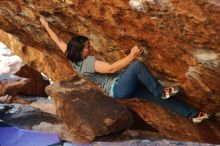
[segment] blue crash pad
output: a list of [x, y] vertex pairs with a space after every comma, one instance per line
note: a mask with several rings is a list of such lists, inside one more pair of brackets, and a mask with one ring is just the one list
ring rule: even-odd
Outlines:
[[58, 145], [60, 142], [60, 140], [58, 135], [54, 133], [40, 132], [36, 131], [26, 130], [14, 127], [13, 127], [2, 122], [0, 122], [0, 146], [41, 146]]

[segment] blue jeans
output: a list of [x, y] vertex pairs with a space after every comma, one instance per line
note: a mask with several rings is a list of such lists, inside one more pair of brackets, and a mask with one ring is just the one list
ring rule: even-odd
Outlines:
[[135, 62], [131, 63], [125, 71], [119, 75], [119, 77], [115, 84], [113, 88], [114, 98], [119, 99], [124, 99], [133, 97], [137, 97], [143, 99], [148, 99], [158, 104], [164, 108], [169, 109], [178, 114], [185, 117], [195, 117], [198, 112], [198, 111], [193, 108], [179, 99], [173, 98], [167, 99], [165, 100], [160, 97], [164, 89], [160, 84], [150, 73], [146, 67], [142, 62], [138, 61], [133, 61]]

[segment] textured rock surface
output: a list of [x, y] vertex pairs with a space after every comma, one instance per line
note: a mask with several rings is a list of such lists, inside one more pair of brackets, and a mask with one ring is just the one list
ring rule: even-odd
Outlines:
[[152, 102], [148, 101], [143, 101], [132, 99], [128, 99], [130, 100], [120, 100], [121, 103], [123, 103], [138, 113], [145, 122], [149, 124], [156, 129], [157, 129], [162, 136], [177, 140], [177, 139], [183, 141], [195, 141], [205, 143], [210, 143], [219, 144], [220, 142], [220, 136], [219, 138], [220, 130], [220, 124], [219, 126], [220, 119], [217, 117], [208, 121], [205, 121], [201, 123], [197, 124], [193, 124], [190, 119], [183, 118], [172, 112], [168, 110], [162, 108], [158, 105]]
[[30, 82], [30, 79], [24, 78], [19, 77], [14, 75], [8, 74], [1, 74], [0, 77], [0, 96], [6, 95], [6, 94], [14, 96], [22, 90], [22, 88]]
[[[171, 0], [151, 0], [147, 1], [143, 0], [103, 1], [97, 0], [93, 1], [87, 0], [82, 1], [78, 0], [68, 1], [50, 0], [46, 1], [18, 0], [10, 1], [6, 0], [2, 0], [0, 4], [0, 28], [9, 33], [14, 35], [20, 42], [13, 39], [12, 36], [6, 34], [0, 30], [0, 40], [6, 44], [10, 49], [23, 58], [26, 62], [39, 71], [45, 73], [47, 76], [55, 81], [60, 81], [72, 77], [79, 78], [71, 68], [68, 62], [57, 48], [43, 29], [37, 19], [37, 15], [40, 13], [45, 16], [53, 28], [64, 41], [68, 41], [72, 33], [82, 34], [88, 36], [96, 49], [94, 53], [101, 59], [111, 62], [116, 60], [124, 56], [129, 48], [138, 43], [145, 47], [148, 53], [145, 62], [156, 76], [160, 79], [172, 84], [178, 84], [182, 86], [185, 92], [180, 98], [191, 104], [197, 108], [207, 111], [211, 111], [219, 112], [220, 106], [220, 77], [219, 79], [220, 71], [220, 43], [220, 3], [216, 0], [187, 0], [183, 1]], [[173, 121], [183, 123], [189, 126], [184, 131], [179, 131], [179, 134], [170, 134], [170, 138], [190, 140], [185, 136], [192, 125], [186, 120], [178, 118], [172, 114], [162, 117], [152, 114], [161, 109], [158, 107], [148, 109], [150, 115], [142, 117], [148, 122], [162, 131], [177, 131], [182, 125], [172, 124]], [[195, 126], [192, 126], [199, 131], [193, 134], [196, 140], [205, 138], [206, 134]], [[141, 114], [145, 112], [143, 102], [131, 105]], [[212, 130], [220, 130], [215, 127], [215, 123], [210, 123], [205, 127], [207, 134]], [[165, 124], [158, 124], [165, 119], [171, 124], [168, 128]]]
[[[191, 0], [181, 1], [170, 0], [150, 1], [139, 1], [139, 5], [132, 5], [132, 1], [124, 1], [116, 2], [112, 0], [107, 2], [99, 1], [78, 1], [74, 3], [72, 7], [76, 10], [77, 14], [84, 17], [87, 20], [92, 23], [92, 27], [96, 28], [107, 37], [116, 42], [119, 48], [125, 49], [130, 47], [137, 43], [142, 44], [150, 52], [146, 63], [157, 72], [157, 76], [163, 79], [174, 83], [179, 84], [183, 87], [186, 94], [189, 99], [189, 102], [198, 107], [215, 110], [219, 109], [220, 103], [220, 80], [218, 77], [220, 74], [220, 49], [219, 51], [220, 45], [220, 12], [219, 1], [199, 0], [195, 1]], [[101, 52], [107, 53], [107, 50], [100, 48]], [[138, 11], [133, 10], [131, 6], [136, 8]]]
[[[69, 62], [63, 57], [62, 57], [57, 53], [49, 51], [31, 47], [30, 46], [26, 46], [22, 43], [17, 40], [17, 38], [1, 30], [0, 31], [0, 40], [12, 50], [15, 54], [19, 56], [29, 65], [30, 65], [38, 71], [43, 73], [54, 81], [59, 81], [64, 80], [70, 78], [75, 75], [74, 72], [70, 66]], [[57, 68], [60, 67], [60, 69]]]
[[[145, 47], [149, 51], [146, 62], [150, 68], [154, 70], [158, 78], [183, 86], [188, 101], [195, 106], [204, 108], [208, 110], [215, 110], [219, 109], [220, 97], [220, 80], [218, 77], [220, 73], [219, 62], [220, 19], [220, 9], [219, 2], [213, 0], [191, 1], [193, 0], [179, 1], [171, 0], [167, 1], [163, 0], [157, 1], [128, 1], [128, 0], [117, 2], [111, 0], [107, 2], [99, 1], [82, 1], [74, 0], [71, 4], [59, 1], [24, 1], [20, 0], [10, 1], [2, 0], [0, 6], [0, 28], [18, 37], [23, 43], [36, 48], [37, 52], [29, 64], [41, 70], [50, 70], [49, 72], [55, 71], [56, 77], [47, 74], [52, 78], [62, 79], [62, 74], [50, 64], [42, 64], [40, 61], [49, 59], [50, 55], [54, 53], [54, 44], [50, 41], [49, 37], [41, 27], [37, 18], [37, 14], [41, 13], [45, 16], [55, 30], [63, 40], [67, 41], [72, 33], [78, 33], [88, 36], [91, 40], [92, 44], [96, 47], [97, 55], [106, 60], [111, 61], [121, 58], [124, 54], [124, 50], [129, 48], [135, 44], [138, 43]], [[63, 76], [68, 76], [73, 73], [68, 69], [67, 61], [60, 59], [59, 62], [62, 62], [62, 69], [66, 74]], [[27, 54], [31, 54], [32, 50], [28, 48], [23, 48], [23, 55]], [[42, 55], [41, 52], [46, 48], [48, 49]], [[59, 52], [56, 56], [62, 56]], [[58, 60], [53, 62], [57, 64]], [[61, 66], [59, 63], [55, 66]], [[38, 63], [32, 60], [37, 60]]]
[[26, 85], [24, 87], [20, 92], [20, 94], [35, 96], [45, 96], [46, 98], [47, 94], [45, 92], [45, 87], [50, 84], [49, 80], [45, 78], [43, 78], [43, 77], [39, 72], [27, 65], [25, 65], [21, 67], [20, 70], [16, 72], [16, 76], [17, 75], [21, 77], [29, 78], [30, 80], [30, 82]]
[[70, 80], [72, 81], [66, 81], [58, 84], [58, 83], [51, 85], [46, 88], [46, 92], [52, 97], [54, 98], [57, 111], [58, 114], [67, 125], [73, 136], [77, 136], [83, 140], [91, 141], [95, 139], [97, 136], [101, 136], [127, 129], [133, 124], [133, 119], [126, 107], [117, 102], [113, 99], [109, 97], [103, 95], [102, 93], [98, 92], [97, 87], [90, 85], [86, 82], [82, 80], [78, 81]]

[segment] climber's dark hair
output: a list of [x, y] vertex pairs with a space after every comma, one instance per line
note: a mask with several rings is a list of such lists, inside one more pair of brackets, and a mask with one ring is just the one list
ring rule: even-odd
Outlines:
[[67, 49], [65, 53], [66, 57], [72, 62], [78, 62], [84, 60], [81, 57], [81, 53], [84, 47], [86, 41], [88, 41], [88, 38], [84, 36], [76, 35], [74, 35], [68, 43], [67, 45]]

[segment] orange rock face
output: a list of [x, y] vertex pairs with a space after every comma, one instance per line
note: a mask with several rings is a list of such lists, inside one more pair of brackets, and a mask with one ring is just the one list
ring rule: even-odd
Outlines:
[[[157, 78], [161, 79], [166, 85], [173, 84], [181, 85], [185, 92], [179, 97], [197, 108], [207, 111], [219, 112], [220, 106], [220, 77], [220, 7], [220, 2], [216, 0], [187, 0], [183, 1], [171, 0], [148, 0], [144, 1], [140, 0], [126, 0], [118, 1], [110, 0], [106, 1], [94, 0], [89, 0], [57, 1], [53, 0], [43, 1], [44, 0], [32, 1], [16, 0], [12, 1], [2, 0], [0, 4], [0, 28], [16, 37], [24, 44], [19, 47], [18, 43], [10, 43], [11, 37], [6, 37], [5, 33], [1, 33], [0, 40], [25, 60], [38, 71], [43, 72], [50, 78], [55, 81], [60, 81], [77, 75], [72, 69], [68, 62], [50, 39], [48, 35], [40, 24], [37, 18], [39, 14], [44, 15], [53, 29], [64, 41], [68, 41], [72, 33], [76, 33], [88, 36], [92, 44], [95, 48], [94, 54], [99, 58], [107, 61], [112, 62], [123, 57], [133, 45], [138, 44], [144, 48], [147, 53], [144, 57], [145, 63]], [[199, 133], [192, 133], [197, 140], [204, 136], [200, 129], [194, 128]], [[156, 120], [153, 114], [149, 117], [143, 117], [147, 122], [150, 117], [151, 125]], [[177, 130], [180, 126], [171, 123], [170, 130]], [[136, 111], [140, 113], [144, 111], [140, 102]], [[157, 124], [159, 129], [166, 131], [165, 124]], [[175, 133], [168, 136], [178, 140], [181, 136], [175, 136]], [[218, 135], [218, 128], [214, 128], [214, 132], [209, 132], [214, 135]], [[176, 119], [176, 116], [167, 116], [168, 121]], [[188, 131], [182, 132], [179, 130], [180, 135], [185, 135]], [[192, 125], [186, 125], [185, 128], [191, 128]], [[181, 139], [193, 140], [185, 137]], [[153, 112], [156, 109], [148, 109]], [[166, 118], [159, 118], [160, 121]]]
[[182, 1], [177, 1], [171, 0], [169, 1], [161, 0], [157, 2], [151, 1], [146, 2], [135, 0], [116, 2], [112, 0], [107, 2], [95, 1], [86, 1], [80, 2], [74, 5], [77, 13], [91, 22], [97, 28], [107, 36], [114, 40], [121, 49], [125, 49], [130, 48], [137, 43], [142, 45], [150, 53], [147, 57], [146, 62], [156, 73], [158, 77], [169, 82], [178, 84], [182, 86], [189, 101], [189, 102], [195, 106], [211, 110], [215, 110], [219, 109], [220, 103], [220, 80], [218, 77], [220, 74], [220, 48], [219, 44], [220, 38], [220, 9], [219, 2], [206, 0], [202, 1], [194, 1], [190, 0]]
[[29, 66], [25, 65], [20, 68], [20, 70], [15, 74], [21, 77], [25, 77], [31, 79], [30, 83], [29, 83], [23, 87], [23, 89], [19, 92], [22, 94], [36, 96], [45, 96], [46, 98], [47, 94], [45, 92], [45, 88], [48, 84], [49, 86], [49, 82], [48, 80], [43, 78], [41, 74]]
[[141, 44], [148, 52], [147, 58], [145, 62], [156, 75], [159, 78], [168, 82], [181, 85], [184, 89], [186, 96], [188, 102], [197, 107], [201, 107], [206, 110], [215, 110], [219, 109], [220, 101], [220, 80], [218, 76], [220, 75], [219, 43], [220, 39], [220, 5], [218, 1], [210, 0], [197, 1], [187, 0], [183, 2], [173, 0], [167, 1], [163, 0], [157, 1], [140, 1], [126, 0], [118, 2], [110, 0], [105, 2], [101, 1], [80, 1], [76, 0], [71, 2], [47, 1], [48, 2], [40, 1], [35, 2], [18, 0], [10, 1], [2, 0], [0, 6], [0, 28], [18, 37], [24, 43], [36, 48], [46, 48], [51, 51], [56, 50], [54, 45], [50, 40], [37, 19], [38, 14], [44, 15], [55, 30], [63, 40], [68, 41], [71, 33], [78, 33], [88, 36], [96, 50], [96, 55], [100, 58], [111, 62], [117, 60], [125, 55], [126, 49], [130, 49], [134, 44]]
[[89, 142], [93, 141], [96, 137], [106, 135], [112, 133], [118, 132], [130, 128], [133, 123], [133, 119], [130, 113], [125, 106], [121, 104], [115, 100], [109, 97], [105, 96], [99, 92], [97, 87], [87, 81], [83, 79], [77, 81], [74, 79], [72, 80], [54, 84], [47, 87], [46, 91], [48, 95], [52, 96], [55, 102], [57, 113], [67, 125], [72, 136], [80, 140], [85, 142]]

